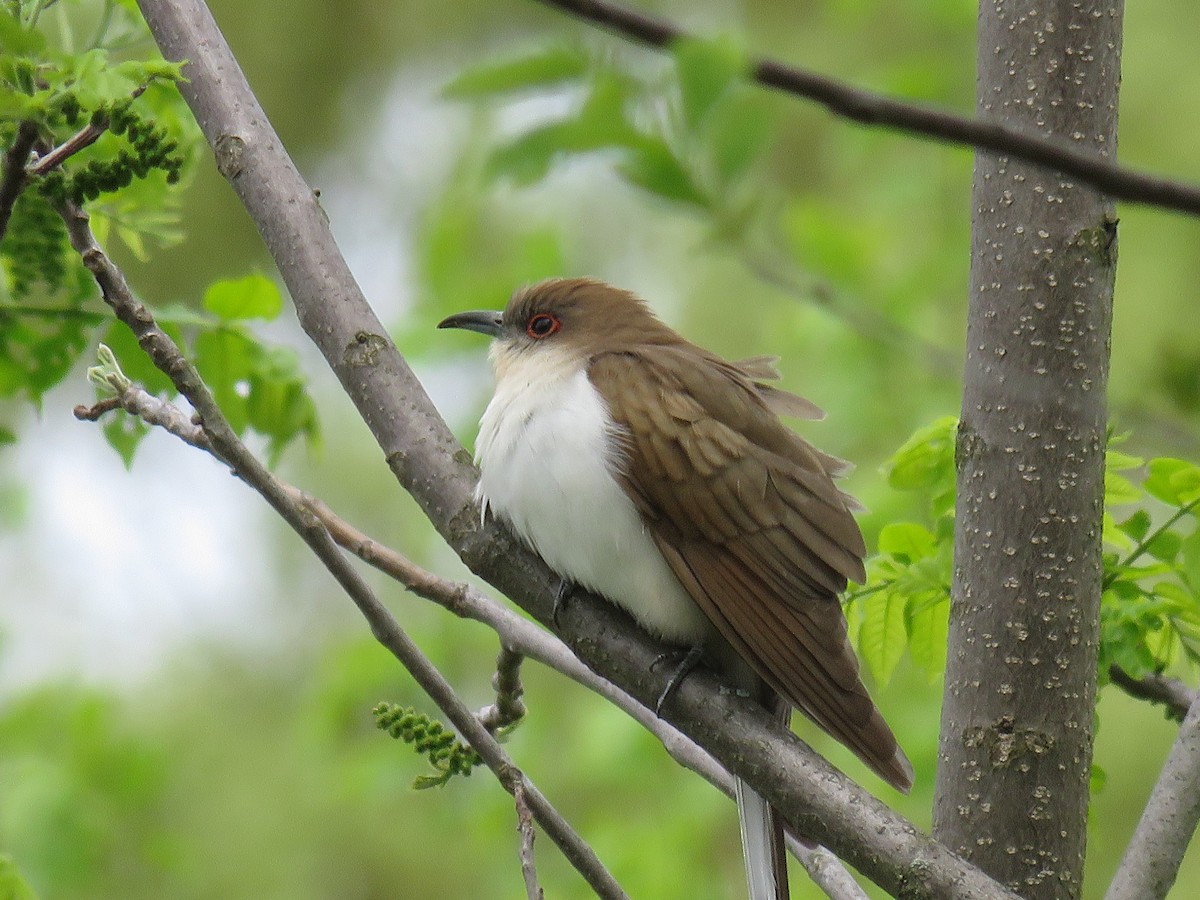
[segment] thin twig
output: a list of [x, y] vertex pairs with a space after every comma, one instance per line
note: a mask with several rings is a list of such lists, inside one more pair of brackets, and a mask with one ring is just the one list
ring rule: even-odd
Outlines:
[[1193, 701], [1144, 810], [1140, 821], [1106, 895], [1106, 900], [1161, 900], [1167, 896], [1176, 879], [1180, 865], [1200, 821], [1200, 702]]
[[0, 174], [0, 240], [5, 236], [15, 203], [28, 182], [26, 171], [26, 165], [37, 140], [38, 133], [36, 122], [24, 121], [19, 126], [15, 137], [3, 159], [3, 170]]
[[[29, 170], [30, 175], [43, 176], [61, 164], [69, 158], [97, 141], [109, 129], [109, 120], [105, 118], [96, 124], [91, 122], [62, 143], [41, 157]], [[130, 93], [130, 101], [138, 98], [146, 89], [146, 85], [141, 85]]]
[[1109, 677], [1111, 682], [1133, 697], [1164, 706], [1168, 715], [1177, 722], [1182, 722], [1199, 694], [1178, 679], [1171, 678], [1158, 674], [1149, 674], [1136, 678], [1114, 663], [1109, 669]]
[[256, 490], [310, 547], [362, 612], [377, 640], [395, 656], [477, 752], [510, 795], [522, 788], [533, 815], [600, 897], [625, 898], [624, 892], [585, 842], [510, 759], [499, 744], [456, 695], [452, 687], [412, 641], [340, 550], [327, 531], [293, 499], [290, 494], [238, 439], [206, 385], [169, 336], [158, 327], [149, 311], [134, 297], [119, 269], [104, 255], [91, 232], [85, 212], [68, 203], [63, 215], [72, 244], [101, 288], [103, 296], [121, 321], [132, 329], [140, 345], [199, 414], [212, 451]]
[[[1200, 186], [1121, 167], [1109, 160], [997, 122], [976, 119], [874, 93], [816, 73], [768, 59], [757, 59], [750, 63], [751, 76], [758, 84], [817, 102], [836, 115], [867, 125], [890, 128], [948, 143], [974, 147], [1005, 157], [1014, 157], [1054, 170], [1093, 186], [1115, 198], [1200, 215]], [[646, 45], [662, 49], [691, 35], [675, 24], [601, 0], [537, 0], [542, 3]]]
[[519, 856], [528, 900], [543, 900], [544, 894], [538, 882], [534, 852], [535, 831], [533, 825], [533, 819], [522, 786], [518, 785], [514, 795], [520, 844]]

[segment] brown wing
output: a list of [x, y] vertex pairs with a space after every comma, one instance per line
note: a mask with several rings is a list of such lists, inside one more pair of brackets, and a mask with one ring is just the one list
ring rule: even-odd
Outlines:
[[912, 769], [863, 685], [837, 597], [851, 580], [863, 581], [864, 540], [850, 510], [853, 501], [833, 484], [842, 462], [817, 451], [778, 421], [769, 387], [756, 383], [763, 369], [726, 363], [691, 346], [655, 346], [651, 352], [606, 353], [593, 359], [588, 375], [626, 434], [626, 466], [621, 475], [669, 566], [720, 633], [773, 689], [852, 750], [888, 782], [905, 791], [912, 783]]

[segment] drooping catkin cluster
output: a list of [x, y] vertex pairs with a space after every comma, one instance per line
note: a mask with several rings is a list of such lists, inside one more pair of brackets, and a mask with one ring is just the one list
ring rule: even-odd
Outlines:
[[419, 776], [414, 782], [414, 788], [421, 789], [444, 785], [455, 775], [469, 775], [474, 767], [481, 764], [482, 760], [474, 750], [461, 742], [439, 722], [411, 709], [388, 703], [380, 703], [372, 711], [378, 727], [392, 736], [413, 746], [416, 751], [426, 755], [430, 763], [439, 774], [434, 776]]
[[[89, 160], [84, 166], [69, 173], [61, 170], [47, 174], [39, 184], [39, 191], [54, 204], [69, 199], [78, 205], [95, 198], [102, 193], [115, 191], [128, 186], [135, 178], [144, 178], [157, 168], [164, 171], [169, 185], [178, 182], [185, 160], [177, 142], [171, 138], [165, 128], [141, 117], [132, 107], [132, 100], [123, 100], [92, 111], [89, 124], [96, 129], [106, 129], [113, 134], [124, 137], [128, 145], [109, 158]], [[78, 119], [81, 113], [76, 105], [62, 111], [69, 121]]]

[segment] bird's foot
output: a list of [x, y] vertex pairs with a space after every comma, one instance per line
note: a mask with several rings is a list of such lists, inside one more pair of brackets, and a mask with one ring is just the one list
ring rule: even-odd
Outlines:
[[[688, 649], [672, 673], [666, 685], [655, 703], [654, 710], [657, 717], [662, 718], [662, 710], [668, 700], [685, 678], [689, 674], [696, 668], [703, 656], [706, 649], [704, 643], [697, 643]], [[680, 652], [675, 651], [661, 654], [655, 661], [652, 668], [672, 658], [678, 658]]]
[[561, 615], [566, 608], [572, 596], [579, 591], [579, 586], [573, 581], [563, 576], [560, 581], [555, 593], [552, 610], [552, 624], [557, 628], [561, 628]]

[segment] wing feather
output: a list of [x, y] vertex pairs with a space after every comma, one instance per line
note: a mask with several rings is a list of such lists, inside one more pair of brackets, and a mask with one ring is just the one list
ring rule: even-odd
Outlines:
[[865, 545], [852, 513], [853, 503], [833, 482], [846, 465], [815, 449], [780, 423], [777, 413], [816, 407], [758, 382], [774, 375], [773, 361], [761, 357], [731, 365], [688, 344], [600, 354], [591, 361], [589, 376], [623, 433], [626, 450], [618, 477], [637, 505], [648, 530], [674, 573], [720, 634], [772, 689], [852, 750], [888, 781], [905, 790], [912, 782], [911, 768], [863, 685], [837, 597], [850, 580], [863, 581]]

